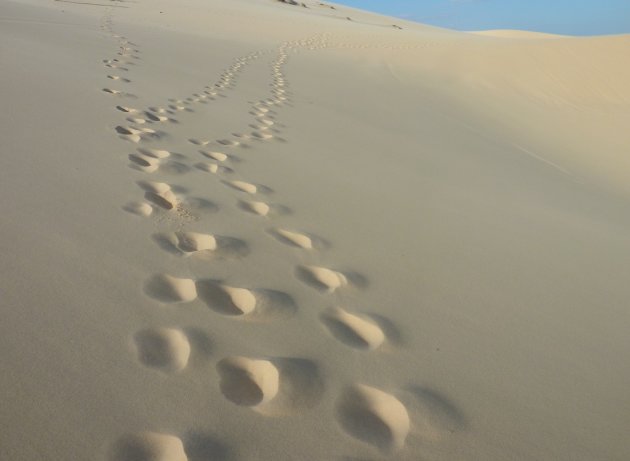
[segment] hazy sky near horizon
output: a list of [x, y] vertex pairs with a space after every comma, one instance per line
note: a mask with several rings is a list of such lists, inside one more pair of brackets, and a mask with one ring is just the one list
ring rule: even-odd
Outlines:
[[590, 35], [630, 33], [630, 0], [334, 0], [337, 3], [437, 26], [460, 30], [519, 29], [573, 35]]

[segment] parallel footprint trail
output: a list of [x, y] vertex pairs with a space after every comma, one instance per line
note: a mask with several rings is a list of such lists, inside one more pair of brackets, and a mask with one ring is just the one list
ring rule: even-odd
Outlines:
[[[166, 131], [148, 126], [164, 127], [196, 115], [194, 104], [206, 104], [236, 89], [239, 77], [249, 64], [270, 52], [257, 51], [235, 59], [214, 82], [184, 98], [170, 98], [165, 105], [136, 108], [120, 104], [114, 107], [126, 121], [115, 126], [114, 131], [121, 139], [142, 145], [128, 154], [129, 166], [140, 173], [155, 175], [163, 171], [209, 173], [232, 192], [239, 209], [260, 218], [244, 222], [298, 252], [303, 262], [293, 268], [295, 280], [317, 290], [322, 297], [335, 293], [336, 303], [346, 287], [359, 287], [349, 272], [332, 269], [321, 264], [321, 251], [329, 247], [324, 240], [308, 232], [289, 227], [268, 226], [270, 221], [286, 212], [286, 207], [261, 200], [259, 196], [273, 192], [268, 186], [240, 176], [235, 164], [239, 158], [231, 151], [279, 141], [284, 127], [278, 120], [281, 108], [294, 103], [285, 67], [292, 53], [341, 47], [324, 35], [281, 43], [270, 66], [270, 90], [250, 106], [251, 123], [243, 130], [217, 136], [214, 141], [192, 136], [182, 142], [181, 149], [190, 144], [204, 148], [198, 151], [205, 161], [189, 164], [184, 156], [159, 147], [147, 148], [143, 146], [167, 136]], [[250, 407], [267, 416], [279, 416], [310, 408], [320, 401], [324, 387], [317, 364], [307, 359], [230, 356], [215, 364], [218, 375], [217, 389], [227, 400], [237, 405]], [[145, 198], [122, 206], [125, 211], [143, 217], [155, 215], [156, 225], [177, 223], [178, 231], [159, 232], [151, 236], [161, 248], [185, 261], [189, 258], [242, 258], [250, 252], [247, 243], [237, 238], [217, 235], [207, 229], [190, 230], [185, 227], [196, 218], [188, 207], [209, 210], [217, 208], [209, 199], [185, 197], [186, 189], [159, 180], [137, 182]], [[270, 289], [254, 288], [221, 280], [159, 273], [148, 277], [143, 286], [144, 294], [163, 305], [176, 305], [200, 301], [215, 313], [240, 321], [252, 319], [272, 321], [291, 317], [297, 309], [295, 301], [286, 293]], [[337, 401], [336, 418], [345, 433], [386, 453], [404, 448], [411, 425], [408, 410], [394, 395], [366, 384], [351, 384]], [[180, 326], [142, 329], [130, 335], [138, 362], [143, 366], [167, 373], [177, 373], [187, 369], [193, 349], [191, 339]], [[318, 327], [349, 348], [376, 354], [388, 340], [387, 334], [374, 317], [333, 306], [321, 312]], [[176, 435], [154, 432], [140, 432], [122, 437], [112, 445], [110, 461], [188, 461], [184, 442]], [[111, 14], [108, 10], [100, 27], [118, 42], [116, 57], [102, 60], [111, 84], [135, 85], [124, 73], [140, 63], [140, 49], [126, 38], [113, 32]], [[118, 88], [104, 87], [103, 91], [119, 100], [136, 96]], [[244, 194], [253, 196], [251, 200], [243, 199]]]

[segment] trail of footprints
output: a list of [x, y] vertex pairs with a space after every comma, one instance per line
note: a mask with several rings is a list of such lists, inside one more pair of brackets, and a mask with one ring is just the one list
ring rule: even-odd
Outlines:
[[[281, 132], [277, 128], [277, 111], [292, 100], [284, 69], [291, 52], [322, 49], [333, 46], [324, 35], [281, 44], [271, 65], [271, 90], [268, 96], [252, 104], [248, 113], [253, 117], [250, 133], [236, 133], [212, 141], [190, 137], [187, 142], [200, 148], [201, 159], [193, 166], [200, 172], [217, 175], [221, 183], [236, 194], [238, 209], [264, 219], [265, 225], [285, 211], [284, 207], [266, 200], [270, 188], [239, 176], [230, 150], [272, 140]], [[263, 356], [255, 357], [232, 356], [220, 359], [216, 365], [218, 389], [228, 401], [269, 416], [291, 413], [299, 400], [305, 409], [317, 404], [326, 389], [315, 364], [307, 359]], [[217, 314], [235, 318], [257, 318], [271, 321], [292, 315], [297, 309], [296, 303], [288, 294], [273, 290], [232, 285], [220, 280], [190, 278], [160, 273], [148, 277], [143, 286], [144, 293], [158, 303], [172, 305], [201, 301]], [[117, 101], [116, 109], [125, 117], [125, 123], [115, 126], [115, 133], [123, 140], [143, 145], [127, 154], [131, 167], [146, 174], [153, 174], [166, 167], [174, 155], [166, 149], [145, 147], [144, 143], [159, 141], [165, 132], [145, 125], [176, 123], [179, 111], [193, 112], [191, 105], [198, 103], [205, 104], [236, 86], [238, 74], [251, 62], [263, 56], [266, 52], [255, 52], [238, 59], [220, 75], [218, 81], [184, 99], [171, 99], [168, 105], [138, 109]], [[179, 222], [180, 232], [158, 232], [152, 237], [161, 248], [183, 257], [210, 255], [221, 258], [244, 257], [249, 251], [247, 243], [238, 239], [184, 228], [196, 218], [181, 198], [177, 187], [160, 181], [139, 181], [137, 184], [144, 197], [123, 206], [124, 211], [143, 217], [157, 214], [157, 222], [174, 213], [170, 219]], [[412, 425], [408, 410], [395, 395], [363, 383], [354, 383], [337, 398], [335, 418], [345, 433], [388, 454], [403, 448]], [[188, 366], [196, 344], [189, 333], [178, 326], [139, 330], [131, 339], [138, 363], [167, 374], [183, 372]], [[388, 330], [380, 318], [334, 306], [322, 311], [320, 318], [322, 329], [345, 346], [360, 351], [375, 351], [388, 342]], [[189, 461], [190, 441], [173, 434], [146, 431], [122, 436], [110, 447], [110, 461]], [[325, 296], [353, 285], [360, 287], [361, 276], [312, 263], [295, 267], [295, 279]], [[132, 79], [122, 75], [140, 60], [138, 46], [113, 31], [111, 15], [107, 12], [100, 27], [118, 41], [117, 57], [103, 60], [111, 83], [128, 84]], [[280, 243], [314, 255], [329, 245], [324, 239], [300, 230], [266, 226], [263, 231]], [[132, 99], [135, 95], [113, 87], [105, 87], [102, 91], [117, 98]], [[211, 201], [201, 198], [193, 201], [198, 209], [212, 209]], [[182, 164], [181, 169], [188, 171], [189, 167]]]

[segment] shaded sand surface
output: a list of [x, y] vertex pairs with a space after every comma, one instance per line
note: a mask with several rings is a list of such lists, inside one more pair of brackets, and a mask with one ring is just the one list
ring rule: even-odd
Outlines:
[[629, 460], [630, 314], [630, 36], [544, 39], [521, 33], [470, 34], [438, 29], [326, 3], [305, 1], [306, 7], [268, 0], [94, 1], [6, 0], [0, 4], [1, 113], [0, 332], [0, 460], [194, 461], [227, 460], [615, 460]]

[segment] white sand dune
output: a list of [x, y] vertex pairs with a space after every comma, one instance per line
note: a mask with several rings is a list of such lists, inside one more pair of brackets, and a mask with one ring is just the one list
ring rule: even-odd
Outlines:
[[492, 37], [523, 39], [543, 39], [564, 38], [568, 38], [567, 36], [556, 34], [552, 34], [540, 32], [521, 30], [497, 29], [495, 30], [472, 31], [473, 34]]
[[1, 363], [0, 460], [194, 461], [275, 460], [476, 460], [620, 461], [629, 459], [630, 247], [630, 35], [574, 38], [516, 31], [461, 33], [408, 22], [320, 1], [230, 0], [56, 0], [6, 0], [0, 4], [1, 119], [0, 334]]

